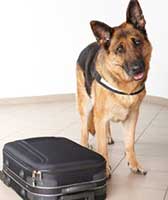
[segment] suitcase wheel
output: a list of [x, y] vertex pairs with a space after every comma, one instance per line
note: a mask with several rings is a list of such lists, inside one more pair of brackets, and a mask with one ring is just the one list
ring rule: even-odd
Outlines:
[[6, 159], [4, 163], [4, 166], [8, 168], [9, 166], [9, 161]]
[[11, 181], [11, 180], [8, 176], [4, 174], [3, 180], [4, 184], [8, 186], [9, 188]]
[[23, 180], [24, 177], [24, 171], [22, 170], [20, 170], [19, 175]]
[[20, 191], [21, 196], [25, 199], [26, 195], [26, 191], [23, 189], [21, 189], [21, 193]]

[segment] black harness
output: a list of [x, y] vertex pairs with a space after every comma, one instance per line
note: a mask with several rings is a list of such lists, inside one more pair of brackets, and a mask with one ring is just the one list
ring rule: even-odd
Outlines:
[[145, 88], [145, 84], [142, 84], [140, 88], [136, 91], [131, 93], [126, 93], [122, 91], [120, 91], [116, 89], [113, 88], [107, 81], [102, 78], [100, 74], [96, 71], [95, 70], [94, 76], [96, 81], [101, 85], [112, 92], [115, 93], [122, 95], [132, 95], [130, 96], [136, 95], [142, 92]]

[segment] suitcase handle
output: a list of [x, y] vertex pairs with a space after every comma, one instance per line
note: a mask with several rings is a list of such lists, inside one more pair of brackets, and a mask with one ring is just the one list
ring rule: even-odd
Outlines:
[[86, 200], [95, 200], [95, 197], [94, 192], [81, 192], [83, 193], [79, 193], [67, 195], [62, 196], [59, 200], [77, 200], [81, 199]]
[[96, 187], [96, 184], [94, 183], [90, 184], [78, 186], [75, 186], [67, 188], [62, 189], [62, 194], [65, 195], [75, 193], [82, 192], [90, 190], [95, 187]]

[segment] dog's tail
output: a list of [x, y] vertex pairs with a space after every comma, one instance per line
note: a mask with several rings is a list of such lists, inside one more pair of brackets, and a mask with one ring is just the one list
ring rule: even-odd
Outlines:
[[94, 122], [93, 109], [92, 109], [89, 114], [88, 121], [88, 131], [93, 135], [95, 135], [95, 127]]

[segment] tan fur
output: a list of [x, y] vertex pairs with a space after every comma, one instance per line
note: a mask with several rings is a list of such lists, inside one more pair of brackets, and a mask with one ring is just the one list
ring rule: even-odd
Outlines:
[[89, 135], [88, 130], [88, 118], [89, 116], [88, 107], [90, 99], [86, 92], [84, 84], [84, 78], [82, 70], [81, 71], [80, 66], [77, 66], [77, 72], [76, 70], [77, 76], [77, 93], [78, 109], [79, 113], [80, 113], [82, 125], [81, 132], [81, 143], [82, 145], [87, 147], [88, 145], [88, 139]]
[[[77, 67], [77, 95], [79, 112], [81, 117], [82, 125], [81, 144], [88, 147], [88, 135], [90, 131], [92, 134], [96, 133], [96, 137], [97, 151], [102, 155], [103, 155], [107, 162], [107, 176], [111, 175], [110, 174], [110, 165], [108, 156], [107, 145], [107, 140], [111, 139], [110, 120], [117, 122], [122, 122], [125, 136], [124, 140], [125, 146], [126, 158], [132, 170], [136, 171], [140, 170], [141, 172], [145, 171], [143, 169], [137, 160], [134, 149], [135, 134], [135, 130], [138, 117], [139, 113], [139, 108], [142, 101], [146, 93], [145, 90], [138, 94], [134, 96], [128, 96], [120, 95], [113, 93], [105, 88], [95, 81], [93, 81], [92, 86], [92, 90], [91, 94], [93, 106], [89, 111], [88, 106], [90, 99], [85, 88], [83, 71], [79, 65]], [[96, 70], [100, 73], [103, 78], [116, 88], [122, 91], [129, 93], [136, 91], [142, 83], [142, 81], [135, 81], [131, 79], [121, 67], [117, 67], [115, 63], [123, 64], [123, 60], [117, 56], [113, 53], [107, 54], [103, 48], [99, 52], [96, 63]], [[117, 43], [122, 41], [124, 45], [129, 46], [129, 42], [130, 38], [136, 35], [141, 38], [144, 42], [144, 46], [143, 55], [145, 62], [146, 68], [144, 81], [146, 80], [149, 68], [149, 62], [151, 54], [151, 47], [150, 43], [146, 41], [141, 33], [135, 29], [130, 24], [124, 23], [115, 31], [114, 38], [111, 43], [109, 48], [112, 53]], [[120, 32], [122, 32], [122, 28], [128, 30], [129, 33], [126, 38], [119, 38]], [[134, 55], [135, 56], [135, 52], [131, 51], [127, 55], [131, 60]], [[138, 51], [136, 53], [138, 56]]]
[[95, 135], [95, 130], [94, 121], [93, 110], [93, 108], [89, 114], [88, 123], [88, 131], [93, 135]]

